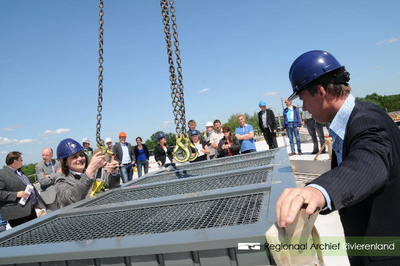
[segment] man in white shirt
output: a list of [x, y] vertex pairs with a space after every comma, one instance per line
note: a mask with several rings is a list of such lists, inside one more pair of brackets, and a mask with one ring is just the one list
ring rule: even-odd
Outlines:
[[120, 142], [114, 145], [113, 150], [114, 155], [115, 153], [115, 157], [114, 159], [120, 163], [120, 166], [122, 181], [124, 183], [131, 181], [133, 177], [133, 167], [135, 164], [135, 157], [134, 152], [130, 143], [126, 142], [126, 133], [122, 131], [119, 135], [119, 138]]

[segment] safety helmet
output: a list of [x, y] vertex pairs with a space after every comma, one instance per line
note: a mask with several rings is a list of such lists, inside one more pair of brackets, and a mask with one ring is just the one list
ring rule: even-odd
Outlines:
[[264, 101], [260, 101], [259, 103], [259, 107], [266, 106], [266, 102]]
[[119, 135], [119, 137], [126, 137], [126, 133], [124, 132], [120, 132]]
[[74, 140], [70, 138], [68, 138], [63, 140], [59, 143], [59, 144], [57, 148], [57, 157], [58, 159], [62, 159], [74, 154], [85, 149], [83, 147], [81, 144]]
[[160, 139], [165, 138], [165, 134], [161, 132], [162, 133], [158, 133], [157, 138]]
[[88, 138], [84, 138], [82, 141], [82, 143], [89, 143], [90, 145], [90, 140]]
[[210, 121], [209, 120], [206, 124], [206, 127], [213, 127], [213, 123]]
[[196, 135], [200, 134], [199, 133], [198, 130], [193, 130], [190, 132], [191, 136]]
[[298, 97], [299, 92], [305, 89], [305, 86], [317, 78], [330, 72], [340, 68], [344, 68], [331, 54], [325, 51], [319, 50], [314, 50], [305, 53], [299, 56], [293, 63], [289, 71], [289, 77], [293, 90], [293, 94], [287, 99], [292, 100]]
[[106, 138], [105, 143], [112, 142], [111, 138]]

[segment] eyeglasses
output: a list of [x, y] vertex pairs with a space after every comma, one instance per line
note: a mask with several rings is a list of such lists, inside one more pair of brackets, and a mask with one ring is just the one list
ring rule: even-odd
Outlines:
[[85, 157], [85, 156], [84, 152], [79, 152], [81, 153], [77, 153], [73, 155], [72, 156], [73, 161], [74, 160], [79, 158], [80, 157]]

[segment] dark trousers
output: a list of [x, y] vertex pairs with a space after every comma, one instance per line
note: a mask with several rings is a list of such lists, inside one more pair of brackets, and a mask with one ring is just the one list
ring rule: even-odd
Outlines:
[[[318, 134], [318, 135], [320, 142], [321, 148], [325, 141], [322, 124], [317, 122], [316, 121], [315, 119], [311, 118], [312, 119], [307, 119], [306, 122], [307, 129], [312, 139], [313, 145], [313, 153], [317, 153], [319, 151], [318, 146], [318, 142], [316, 134]], [[322, 152], [325, 152], [325, 148], [324, 151]]]
[[23, 217], [18, 219], [10, 220], [8, 222], [11, 227], [14, 227], [29, 221], [34, 219], [37, 218], [37, 214], [36, 213], [35, 208], [31, 208], [31, 214], [29, 216]]
[[277, 140], [276, 137], [276, 133], [270, 130], [270, 128], [264, 128], [263, 133], [263, 135], [267, 144], [268, 144], [270, 150], [271, 149], [278, 148]]

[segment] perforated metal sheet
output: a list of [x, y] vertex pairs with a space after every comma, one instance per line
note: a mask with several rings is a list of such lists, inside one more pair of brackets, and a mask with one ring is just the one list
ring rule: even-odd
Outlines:
[[199, 168], [191, 169], [180, 171], [175, 171], [162, 174], [154, 175], [150, 175], [138, 180], [132, 182], [135, 186], [159, 182], [163, 182], [176, 179], [193, 177], [197, 176], [234, 171], [255, 167], [259, 167], [269, 165], [273, 161], [273, 157], [260, 157], [258, 158], [235, 162], [231, 162], [221, 165], [216, 165], [210, 166], [206, 168], [201, 167]]
[[219, 158], [211, 160], [204, 161], [193, 163], [187, 163], [179, 165], [175, 167], [177, 171], [181, 170], [185, 170], [203, 167], [208, 167], [210, 166], [224, 164], [230, 162], [241, 161], [254, 158], [263, 157], [273, 156], [275, 154], [276, 150], [266, 150], [268, 151], [263, 151], [250, 153], [239, 155], [228, 157]]
[[197, 201], [192, 201], [176, 204], [162, 205], [151, 207], [105, 212], [98, 212], [93, 214], [77, 215], [73, 215], [66, 217], [61, 217], [40, 225], [30, 230], [5, 241], [0, 243], [0, 247], [9, 247], [42, 244], [76, 241], [91, 241], [102, 238], [111, 238], [136, 235], [153, 234], [209, 228], [228, 226], [235, 226], [255, 223], [259, 220], [259, 215], [264, 195], [269, 192], [255, 193], [245, 195]]
[[257, 171], [250, 171], [246, 173], [226, 175], [207, 178], [198, 180], [190, 180], [183, 182], [176, 182], [159, 186], [118, 190], [113, 191], [106, 196], [89, 202], [82, 207], [89, 207], [105, 205], [121, 202], [125, 202], [145, 199], [162, 197], [180, 194], [184, 194], [202, 191], [207, 191], [231, 187], [235, 187], [256, 184], [264, 183], [271, 180], [271, 178], [273, 167], [268, 168], [264, 168]]

